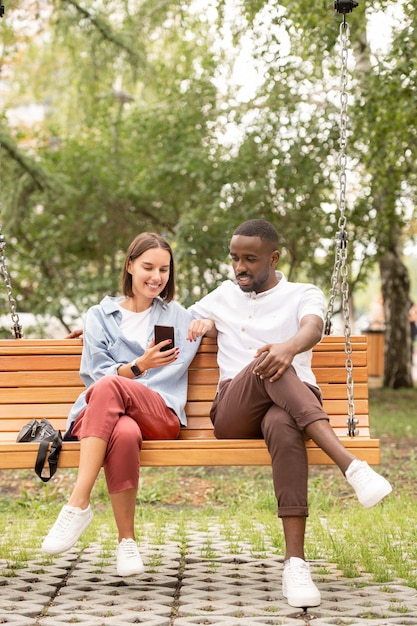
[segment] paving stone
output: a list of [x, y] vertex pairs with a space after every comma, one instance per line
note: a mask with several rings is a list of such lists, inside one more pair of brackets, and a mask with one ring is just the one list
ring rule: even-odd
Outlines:
[[11, 624], [14, 626], [34, 626], [34, 619], [30, 617], [20, 615], [12, 614], [8, 611], [0, 610], [0, 624]]

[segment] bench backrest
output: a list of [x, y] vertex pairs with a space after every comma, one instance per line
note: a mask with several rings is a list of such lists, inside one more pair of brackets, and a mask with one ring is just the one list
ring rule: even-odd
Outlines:
[[[65, 340], [11, 340], [0, 340], [0, 441], [14, 441], [22, 426], [33, 418], [47, 418], [64, 432], [66, 420], [70, 407], [84, 387], [78, 373], [83, 342], [77, 339]], [[189, 383], [187, 408], [188, 427], [182, 430], [182, 437], [188, 439], [203, 439], [214, 437], [209, 415], [209, 411], [216, 389], [218, 378], [216, 355], [217, 350], [216, 341], [212, 339], [204, 339], [189, 369]], [[323, 393], [324, 407], [338, 436], [346, 436], [347, 400], [344, 338], [332, 336], [324, 338], [313, 350], [313, 369]], [[369, 437], [367, 369], [367, 337], [353, 336], [352, 340], [353, 352], [352, 357], [356, 416], [359, 420], [359, 433], [361, 437]]]

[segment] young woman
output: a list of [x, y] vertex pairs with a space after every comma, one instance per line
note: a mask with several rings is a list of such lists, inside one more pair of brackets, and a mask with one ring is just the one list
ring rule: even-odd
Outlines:
[[[93, 515], [90, 505], [90, 495], [102, 465], [103, 467], [118, 532], [117, 572], [120, 577], [143, 573], [144, 567], [135, 539], [134, 523], [140, 464], [140, 452], [143, 439], [174, 439], [178, 437], [181, 425], [187, 423], [184, 410], [187, 392], [187, 370], [199, 345], [186, 340], [191, 315], [173, 299], [175, 290], [174, 264], [172, 251], [165, 239], [154, 233], [142, 233], [135, 238], [128, 248], [121, 278], [122, 297], [105, 297], [99, 304], [89, 309], [85, 319], [80, 374], [87, 388], [76, 401], [69, 415], [65, 439], [80, 439], [80, 459], [77, 479], [67, 505], [63, 507], [54, 525], [44, 540], [42, 546], [43, 551], [49, 554], [58, 554], [71, 548], [92, 521]], [[175, 330], [175, 347], [167, 339], [155, 345], [154, 328], [155, 324], [173, 326]]]

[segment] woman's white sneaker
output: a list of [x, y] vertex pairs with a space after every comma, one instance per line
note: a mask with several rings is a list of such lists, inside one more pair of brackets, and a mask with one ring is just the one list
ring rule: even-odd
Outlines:
[[285, 562], [282, 580], [282, 592], [289, 605], [298, 608], [304, 608], [318, 606], [321, 601], [321, 596], [318, 589], [312, 580], [308, 563], [302, 559], [297, 557], [292, 557]]
[[73, 547], [81, 535], [91, 523], [93, 519], [93, 513], [90, 506], [83, 510], [77, 507], [65, 505], [61, 510], [55, 523], [42, 543], [42, 548], [43, 552], [52, 555], [58, 554], [66, 551]]
[[370, 467], [367, 462], [355, 458], [349, 466], [345, 474], [348, 483], [352, 486], [355, 491], [359, 501], [365, 508], [370, 508], [378, 503], [384, 498], [391, 493], [392, 488], [389, 482]]
[[137, 543], [132, 539], [124, 539], [118, 544], [117, 551], [117, 575], [124, 577], [141, 574], [144, 572], [144, 565], [138, 549]]

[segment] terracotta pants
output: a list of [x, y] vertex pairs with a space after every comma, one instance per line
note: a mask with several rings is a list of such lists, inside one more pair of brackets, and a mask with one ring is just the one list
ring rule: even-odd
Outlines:
[[140, 464], [140, 452], [143, 439], [176, 439], [180, 431], [180, 422], [174, 411], [168, 408], [160, 395], [137, 381], [117, 376], [109, 375], [100, 379], [89, 388], [86, 395], [87, 406], [76, 419], [71, 435], [80, 440], [86, 437], [98, 437], [108, 442], [106, 454], [103, 466], [109, 493], [114, 493], [138, 487]]
[[322, 407], [320, 390], [301, 381], [292, 366], [276, 381], [272, 382], [255, 375], [253, 369], [262, 357], [260, 357], [241, 371], [235, 378], [221, 381], [211, 411], [211, 416], [216, 437], [221, 438], [264, 438], [271, 456], [274, 488], [278, 506], [278, 517], [297, 516], [308, 516], [308, 462], [305, 444], [304, 429], [310, 424], [318, 420], [329, 419]]

